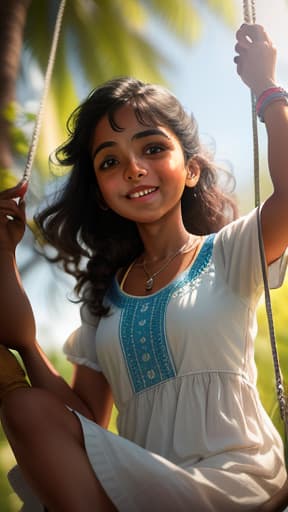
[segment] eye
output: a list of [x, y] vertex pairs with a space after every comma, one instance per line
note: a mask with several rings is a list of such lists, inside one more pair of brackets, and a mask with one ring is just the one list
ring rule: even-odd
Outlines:
[[99, 167], [101, 170], [105, 170], [110, 168], [118, 164], [118, 160], [112, 157], [107, 157], [109, 158], [104, 159], [100, 165]]
[[148, 145], [150, 146], [146, 148], [145, 153], [149, 155], [151, 155], [159, 153], [165, 150], [166, 149], [163, 145], [158, 143], [153, 143], [155, 144]]

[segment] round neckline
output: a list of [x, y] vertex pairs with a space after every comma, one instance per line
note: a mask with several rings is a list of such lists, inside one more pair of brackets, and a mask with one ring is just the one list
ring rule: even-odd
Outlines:
[[162, 293], [166, 291], [177, 283], [178, 283], [185, 279], [186, 275], [190, 272], [193, 267], [197, 267], [197, 265], [200, 260], [200, 258], [206, 247], [207, 243], [215, 235], [211, 234], [203, 237], [203, 241], [199, 250], [196, 256], [190, 264], [183, 271], [178, 274], [166, 285], [161, 288], [155, 292], [148, 295], [133, 295], [126, 292], [122, 289], [119, 283], [117, 278], [117, 274], [113, 277], [113, 282], [114, 290], [116, 287], [117, 294], [122, 297], [128, 299], [133, 299], [146, 300], [150, 298], [153, 298]]

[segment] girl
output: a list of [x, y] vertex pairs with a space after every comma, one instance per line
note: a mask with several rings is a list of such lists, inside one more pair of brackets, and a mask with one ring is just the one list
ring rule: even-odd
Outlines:
[[[59, 163], [72, 166], [71, 176], [61, 195], [37, 217], [37, 222], [47, 240], [57, 251], [56, 260], [63, 263], [65, 270], [76, 277], [76, 289], [82, 300], [82, 326], [65, 342], [64, 351], [75, 366], [72, 387], [68, 386], [51, 366], [36, 341], [33, 314], [17, 275], [13, 251], [24, 233], [24, 201], [18, 205], [12, 200], [23, 192], [23, 187], [1, 193], [1, 281], [2, 285], [1, 342], [19, 351], [32, 385], [30, 389], [17, 368], [3, 379], [1, 418], [7, 436], [23, 473], [41, 502], [52, 512], [137, 511], [255, 511], [283, 485], [286, 478], [282, 442], [260, 402], [256, 387], [256, 370], [253, 355], [253, 342], [256, 330], [255, 310], [262, 293], [262, 281], [257, 232], [257, 210], [237, 220], [234, 201], [219, 189], [215, 167], [203, 154], [194, 120], [187, 115], [174, 96], [163, 88], [124, 78], [109, 82], [93, 92], [71, 118], [69, 139], [57, 153]], [[236, 54], [237, 72], [258, 98], [258, 110], [267, 127], [269, 147], [269, 165], [274, 191], [261, 207], [261, 224], [270, 281], [279, 286], [285, 270], [284, 252], [288, 242], [288, 118], [287, 93], [275, 85], [275, 49], [262, 26], [244, 24], [237, 33]], [[113, 400], [118, 408], [118, 436], [107, 431]], [[14, 364], [13, 356], [4, 346], [2, 362]]]

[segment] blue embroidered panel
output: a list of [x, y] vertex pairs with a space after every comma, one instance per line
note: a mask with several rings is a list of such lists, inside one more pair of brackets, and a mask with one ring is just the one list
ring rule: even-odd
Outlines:
[[133, 392], [137, 393], [176, 376], [176, 371], [169, 348], [166, 333], [166, 324], [165, 319], [167, 307], [172, 295], [179, 289], [199, 276], [208, 265], [212, 255], [214, 235], [208, 235], [193, 265], [163, 289], [147, 297], [136, 297], [123, 293], [115, 279], [107, 295], [108, 299], [117, 307], [121, 308], [121, 315], [119, 327], [119, 338], [124, 358], [126, 363]]

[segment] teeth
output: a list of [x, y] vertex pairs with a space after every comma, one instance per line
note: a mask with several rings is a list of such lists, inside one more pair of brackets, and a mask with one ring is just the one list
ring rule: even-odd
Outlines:
[[129, 195], [129, 198], [138, 198], [149, 194], [155, 191], [156, 189], [156, 187], [152, 188], [140, 191], [141, 192], [136, 192]]

